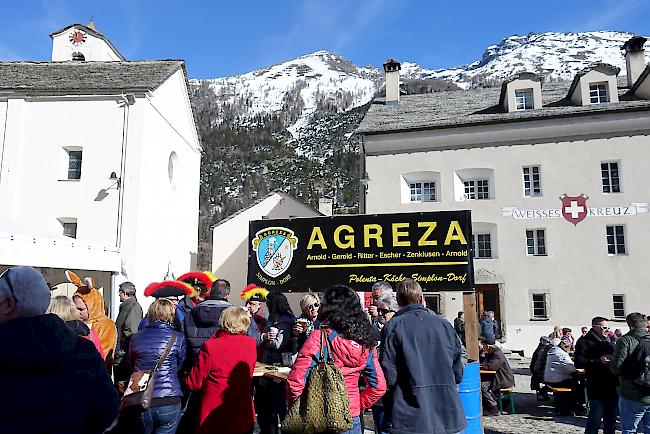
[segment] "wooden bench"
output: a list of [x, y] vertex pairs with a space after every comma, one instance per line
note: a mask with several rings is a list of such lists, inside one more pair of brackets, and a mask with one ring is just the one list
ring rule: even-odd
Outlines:
[[573, 392], [571, 388], [559, 387], [554, 387], [547, 385], [547, 388], [553, 393], [555, 412], [556, 414], [560, 414], [562, 411], [566, 412], [570, 411], [570, 397], [565, 395], [565, 394]]
[[510, 403], [510, 414], [515, 414], [515, 407], [513, 394], [514, 388], [510, 387], [511, 388], [504, 388], [500, 389], [500, 392], [498, 396], [498, 403], [499, 413], [503, 415], [503, 400], [508, 399]]

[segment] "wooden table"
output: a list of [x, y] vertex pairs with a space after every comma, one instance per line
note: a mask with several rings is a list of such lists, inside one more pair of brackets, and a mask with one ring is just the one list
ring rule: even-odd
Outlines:
[[257, 362], [254, 370], [253, 377], [265, 377], [270, 378], [281, 381], [286, 381], [288, 377], [289, 373], [286, 371], [288, 368], [277, 367], [259, 362]]

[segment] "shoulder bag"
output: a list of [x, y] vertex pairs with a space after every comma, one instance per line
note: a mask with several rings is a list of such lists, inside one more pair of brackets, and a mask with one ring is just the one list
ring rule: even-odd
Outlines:
[[326, 432], [344, 432], [352, 429], [353, 425], [350, 409], [350, 403], [343, 376], [341, 372], [334, 363], [333, 353], [329, 337], [329, 328], [321, 326], [321, 348], [317, 358], [317, 364], [310, 369], [302, 394], [290, 408], [282, 424], [282, 431], [291, 434], [310, 434]]
[[130, 377], [128, 385], [120, 402], [120, 406], [119, 410], [121, 414], [134, 411], [144, 411], [150, 407], [155, 380], [155, 374], [169, 354], [176, 340], [176, 333], [173, 331], [171, 336], [162, 355], [154, 367], [151, 371], [144, 370], [133, 372]]

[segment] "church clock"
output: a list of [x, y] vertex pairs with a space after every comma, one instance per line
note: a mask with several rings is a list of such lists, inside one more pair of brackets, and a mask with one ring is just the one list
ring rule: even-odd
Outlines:
[[76, 46], [80, 45], [81, 44], [86, 41], [86, 35], [83, 31], [75, 30], [70, 34], [69, 39], [72, 44]]

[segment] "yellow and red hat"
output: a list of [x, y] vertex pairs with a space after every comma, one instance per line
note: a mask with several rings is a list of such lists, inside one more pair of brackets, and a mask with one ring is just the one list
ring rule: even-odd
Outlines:
[[269, 293], [270, 292], [266, 289], [258, 286], [254, 284], [249, 284], [240, 294], [241, 299], [247, 301], [260, 301], [265, 302], [266, 298]]

